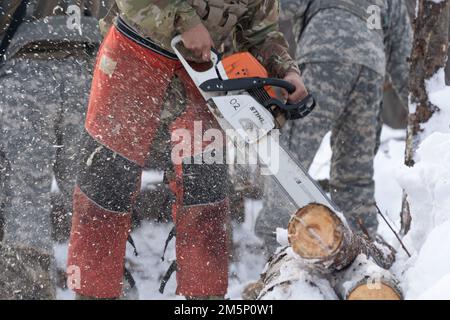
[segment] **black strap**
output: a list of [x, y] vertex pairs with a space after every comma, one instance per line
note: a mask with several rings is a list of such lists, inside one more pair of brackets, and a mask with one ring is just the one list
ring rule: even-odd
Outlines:
[[128, 241], [133, 248], [134, 250], [134, 255], [137, 256], [138, 256], [138, 252], [134, 241], [131, 235], [128, 236]]
[[130, 286], [130, 288], [132, 288], [136, 287], [136, 282], [130, 271], [126, 268], [124, 268], [124, 278], [126, 279]]
[[166, 57], [174, 60], [178, 60], [177, 56], [173, 53], [161, 47], [150, 39], [149, 38], [145, 38], [140, 35], [129, 25], [119, 16], [116, 21], [116, 26], [117, 30], [130, 39], [146, 48]]
[[22, 0], [18, 7], [14, 13], [10, 24], [0, 45], [0, 66], [4, 62], [5, 58], [4, 56], [12, 39], [18, 28], [23, 21], [26, 15], [27, 7], [29, 0]]
[[168, 270], [162, 279], [159, 291], [162, 295], [163, 294], [168, 281], [170, 281], [169, 280], [174, 272], [177, 271], [177, 263], [175, 260], [170, 266]]
[[166, 240], [164, 248], [162, 257], [161, 258], [163, 262], [165, 259], [165, 255], [168, 245], [172, 239], [176, 236], [176, 229], [177, 228], [173, 227], [170, 232], [167, 239]]

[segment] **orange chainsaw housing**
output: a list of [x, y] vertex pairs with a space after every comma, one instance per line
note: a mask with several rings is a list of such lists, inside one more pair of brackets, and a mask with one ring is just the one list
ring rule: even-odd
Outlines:
[[[228, 79], [235, 79], [251, 77], [267, 78], [269, 76], [267, 70], [261, 64], [251, 53], [247, 52], [240, 52], [226, 57], [221, 60], [224, 69]], [[265, 89], [271, 97], [276, 98], [276, 94], [274, 90], [271, 86], [266, 86]]]

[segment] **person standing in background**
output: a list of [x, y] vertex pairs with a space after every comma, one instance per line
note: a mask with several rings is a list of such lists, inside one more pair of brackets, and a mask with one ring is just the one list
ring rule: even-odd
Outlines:
[[[372, 238], [376, 238], [378, 223], [374, 195], [373, 162], [378, 146], [381, 127], [381, 105], [386, 74], [390, 76], [394, 88], [404, 105], [407, 105], [408, 97], [409, 58], [412, 44], [412, 31], [405, 2], [397, 0], [332, 0], [328, 1], [300, 0], [283, 0], [282, 4], [287, 32], [298, 44], [292, 43], [297, 50], [297, 60], [307, 86], [316, 99], [318, 106], [308, 117], [297, 122], [290, 122], [283, 128], [281, 140], [304, 167], [309, 168], [326, 133], [332, 131], [331, 145], [332, 149], [330, 184], [331, 198], [343, 212], [353, 230], [367, 232]], [[256, 223], [256, 232], [264, 241], [269, 257], [277, 247], [275, 234], [276, 228], [286, 228], [291, 214], [283, 209], [282, 196], [273, 184], [267, 182], [265, 202]], [[372, 21], [380, 24], [372, 26], [369, 13], [374, 4], [378, 7]]]
[[71, 212], [71, 199], [77, 171], [77, 148], [87, 106], [93, 66], [95, 55], [102, 38], [98, 26], [99, 18], [105, 16], [114, 1], [102, 0], [64, 0], [1, 0], [0, 5], [0, 40], [2, 44], [2, 65], [0, 69], [0, 147], [2, 153], [2, 169], [1, 194], [4, 224], [4, 236], [0, 246], [0, 276], [0, 299], [55, 299], [54, 265], [50, 217], [51, 208], [50, 195], [53, 176], [55, 176], [60, 190], [64, 194], [67, 212]]

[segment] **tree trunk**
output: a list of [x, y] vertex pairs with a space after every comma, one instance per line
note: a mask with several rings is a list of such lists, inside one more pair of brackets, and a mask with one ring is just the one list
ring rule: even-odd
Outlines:
[[[446, 67], [448, 49], [450, 14], [450, 1], [446, 0], [440, 1], [418, 0], [417, 9], [417, 16], [414, 22], [414, 40], [411, 61], [410, 84], [410, 113], [408, 121], [408, 131], [405, 160], [406, 166], [414, 166], [414, 158], [415, 152], [421, 141], [422, 125], [430, 120], [430, 119], [439, 109], [429, 101], [428, 93], [426, 87], [426, 81], [434, 76], [438, 70]], [[409, 231], [411, 219], [406, 195], [403, 202], [402, 217], [402, 232], [405, 234]]]

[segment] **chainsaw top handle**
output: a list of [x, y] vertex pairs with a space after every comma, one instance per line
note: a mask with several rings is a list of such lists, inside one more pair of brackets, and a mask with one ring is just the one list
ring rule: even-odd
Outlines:
[[215, 78], [205, 80], [198, 84], [201, 90], [205, 92], [219, 92], [243, 90], [248, 90], [260, 88], [267, 86], [271, 86], [283, 88], [290, 94], [296, 91], [295, 86], [288, 82], [280, 79], [270, 78], [254, 78], [256, 77], [235, 79], [223, 80], [217, 78], [216, 68], [222, 57], [220, 53], [215, 49], [211, 47], [211, 61], [213, 65], [210, 70], [199, 72], [194, 70], [187, 62], [177, 48], [177, 46], [182, 40], [181, 36], [179, 35], [173, 38], [171, 45], [184, 67], [188, 70], [191, 75], [201, 76], [201, 74], [205, 74], [214, 71]]
[[[267, 86], [279, 87], [285, 89], [289, 94], [294, 93], [296, 89], [294, 85], [284, 80], [273, 78], [252, 77], [222, 80], [218, 77], [218, 73], [216, 69], [221, 59], [221, 55], [215, 50], [211, 48], [211, 59], [212, 65], [210, 69], [201, 72], [194, 70], [184, 58], [176, 46], [182, 41], [181, 34], [172, 39], [171, 44], [172, 48], [191, 77], [194, 82], [199, 88], [202, 95], [207, 100], [214, 96], [219, 92], [228, 92], [244, 90], [248, 91], [256, 89], [262, 89]], [[293, 120], [305, 117], [312, 112], [316, 105], [313, 95], [309, 95], [299, 102], [294, 104], [286, 104], [277, 99], [269, 97], [260, 102], [268, 109], [275, 106], [286, 112], [287, 118]]]
[[290, 94], [296, 91], [295, 86], [288, 82], [284, 80], [273, 78], [245, 77], [247, 78], [230, 79], [224, 80], [217, 79], [213, 79], [206, 81], [200, 85], [201, 89], [206, 92], [225, 92], [243, 90], [248, 90], [264, 88], [266, 86], [270, 86], [282, 88], [286, 90]]

